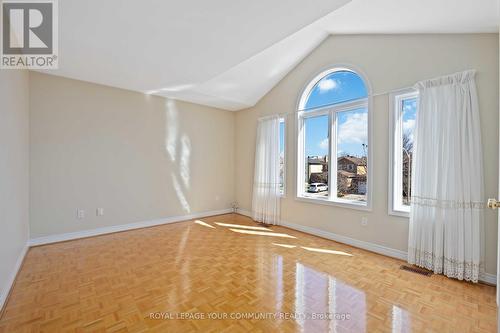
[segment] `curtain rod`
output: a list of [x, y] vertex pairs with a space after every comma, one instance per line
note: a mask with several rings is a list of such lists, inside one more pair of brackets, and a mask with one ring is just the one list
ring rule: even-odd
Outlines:
[[[337, 104], [338, 103], [331, 103], [333, 104], [328, 104], [315, 108], [306, 109], [293, 111], [291, 112], [280, 113], [262, 117], [257, 120], [262, 120], [270, 117], [277, 116], [283, 116], [283, 117], [288, 115], [310, 110], [324, 108]], [[375, 97], [387, 95], [392, 93], [401, 92], [407, 90], [415, 89], [414, 86], [408, 86], [406, 87], [398, 88], [378, 93], [374, 93], [367, 95], [367, 97], [365, 98], [371, 97]], [[475, 73], [475, 70], [464, 70], [466, 71], [461, 71], [463, 72], [474, 71]], [[452, 75], [457, 74], [455, 73], [453, 74], [449, 74]], [[450, 75], [445, 75], [448, 76]]]
[[[336, 104], [338, 103], [331, 103], [333, 104], [329, 104], [323, 105], [317, 108], [306, 109], [289, 112], [280, 113], [276, 113], [274, 114], [261, 117], [258, 118], [258, 120], [263, 120], [276, 116], [287, 116], [291, 114], [295, 114], [301, 112], [314, 109], [325, 108]], [[398, 88], [390, 90], [383, 92], [367, 95], [367, 99], [369, 97], [376, 97], [385, 95], [396, 92], [413, 89], [413, 87], [405, 87], [401, 88]]]
[[375, 97], [390, 94], [392, 93], [401, 91], [414, 89], [414, 86], [410, 86], [412, 87], [406, 87], [394, 89], [393, 90], [389, 90], [384, 92], [376, 93], [369, 95], [369, 97]]

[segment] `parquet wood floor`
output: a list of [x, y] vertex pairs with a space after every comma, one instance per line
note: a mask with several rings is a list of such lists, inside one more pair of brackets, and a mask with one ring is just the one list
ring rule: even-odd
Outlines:
[[[495, 287], [458, 281], [435, 275], [428, 277], [400, 270], [401, 261], [281, 227], [262, 228], [246, 217], [234, 214], [219, 216], [37, 247], [30, 249], [20, 271], [0, 322], [0, 332], [269, 332], [496, 332]], [[323, 313], [323, 319], [310, 319]]]

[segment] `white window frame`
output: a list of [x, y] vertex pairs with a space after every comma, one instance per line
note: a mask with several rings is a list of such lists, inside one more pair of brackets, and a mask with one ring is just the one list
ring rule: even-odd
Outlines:
[[283, 123], [283, 132], [284, 130], [283, 137], [284, 137], [283, 144], [283, 192], [279, 194], [281, 198], [286, 198], [286, 191], [287, 185], [286, 187], [287, 180], [286, 182], [287, 171], [286, 173], [287, 165], [287, 143], [286, 145], [287, 139], [287, 123], [285, 118], [281, 116], [280, 120], [280, 124]]
[[[373, 143], [372, 137], [371, 90], [366, 78], [359, 70], [343, 67], [330, 67], [330, 69], [322, 72], [309, 82], [300, 97], [296, 119], [296, 165], [296, 183], [295, 199], [299, 201], [336, 206], [347, 208], [370, 211], [372, 199], [372, 155], [373, 147], [369, 146]], [[368, 115], [368, 132], [367, 181], [366, 202], [361, 202], [348, 200], [337, 197], [337, 151], [337, 135], [336, 131], [337, 114], [340, 112], [350, 111], [366, 107]], [[327, 115], [329, 119], [329, 147], [328, 186], [329, 192], [327, 197], [313, 197], [307, 194], [304, 188], [305, 180], [305, 129], [304, 125], [306, 119], [323, 115]], [[336, 71], [340, 71], [345, 70], [354, 72], [362, 78], [368, 93], [368, 97], [342, 103], [311, 109], [304, 111], [303, 107], [311, 91], [318, 81], [324, 77]]]
[[403, 160], [402, 151], [403, 126], [402, 107], [404, 100], [417, 98], [417, 102], [419, 96], [417, 91], [413, 89], [405, 89], [390, 94], [390, 106], [389, 127], [390, 131], [389, 150], [389, 164], [388, 205], [389, 203], [388, 212], [391, 215], [405, 217], [409, 217], [410, 210], [410, 206], [402, 204], [402, 184], [403, 180], [402, 171], [402, 164]]

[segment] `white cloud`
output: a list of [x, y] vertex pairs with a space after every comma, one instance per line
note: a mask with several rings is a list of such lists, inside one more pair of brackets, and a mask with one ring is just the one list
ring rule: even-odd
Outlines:
[[417, 104], [416, 100], [411, 100], [405, 103], [404, 104], [404, 111], [412, 112], [416, 110], [417, 106]]
[[403, 122], [403, 131], [405, 132], [409, 131], [413, 131], [413, 130], [415, 126], [415, 119], [409, 119]]
[[338, 139], [339, 143], [359, 143], [357, 144], [367, 143], [367, 128], [368, 122], [367, 117], [367, 113], [354, 113], [346, 117], [348, 118], [339, 126], [339, 130]]
[[321, 149], [326, 149], [324, 150], [328, 149], [329, 145], [329, 141], [328, 138], [326, 138], [322, 140], [318, 145]]
[[338, 82], [332, 79], [323, 79], [319, 82], [318, 87], [319, 87], [320, 93], [324, 93], [328, 91], [332, 90], [338, 87]]
[[408, 103], [410, 104], [405, 104], [404, 107], [404, 111], [407, 112], [413, 112], [416, 108], [416, 103]]
[[403, 122], [403, 133], [407, 134], [408, 135], [410, 140], [413, 141], [414, 139], [414, 133], [415, 123], [415, 119], [409, 119]]

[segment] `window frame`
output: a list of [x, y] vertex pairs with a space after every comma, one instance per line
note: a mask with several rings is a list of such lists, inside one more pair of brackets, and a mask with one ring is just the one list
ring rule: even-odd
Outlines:
[[409, 217], [410, 210], [409, 206], [403, 205], [402, 200], [402, 164], [403, 160], [402, 151], [403, 126], [402, 107], [404, 101], [410, 99], [416, 98], [418, 103], [419, 94], [417, 90], [409, 88], [397, 91], [390, 94], [389, 136], [389, 155], [388, 198], [388, 214], [403, 217]]
[[[335, 206], [359, 210], [371, 211], [372, 207], [372, 174], [373, 170], [372, 163], [373, 147], [371, 147], [372, 140], [372, 101], [371, 88], [366, 77], [360, 70], [353, 67], [344, 65], [340, 66], [331, 66], [327, 69], [322, 71], [309, 81], [301, 93], [297, 105], [296, 119], [295, 148], [296, 158], [295, 163], [295, 200], [305, 202]], [[366, 107], [368, 118], [367, 134], [368, 148], [367, 161], [366, 202], [359, 202], [343, 199], [337, 197], [337, 166], [338, 158], [331, 158], [337, 155], [337, 114], [340, 112], [351, 111]], [[326, 198], [308, 196], [304, 189], [305, 179], [305, 133], [304, 129], [305, 119], [324, 115], [328, 115], [329, 131], [329, 141], [328, 150], [329, 154], [328, 171], [328, 186], [329, 192]], [[358, 75], [364, 82], [367, 92], [367, 97], [325, 106], [304, 110], [303, 107], [311, 91], [320, 80], [331, 73], [343, 70], [352, 71]], [[333, 192], [332, 189], [332, 184], [335, 184]]]
[[287, 143], [286, 145], [287, 139], [287, 122], [285, 117], [280, 117], [279, 121], [281, 126], [281, 123], [283, 123], [283, 175], [283, 192], [279, 194], [281, 198], [286, 198], [286, 191], [287, 185], [286, 187], [287, 180], [286, 182], [287, 171], [286, 173], [287, 165]]

